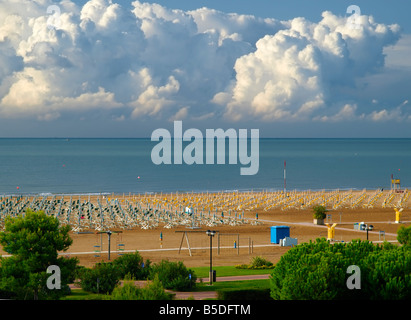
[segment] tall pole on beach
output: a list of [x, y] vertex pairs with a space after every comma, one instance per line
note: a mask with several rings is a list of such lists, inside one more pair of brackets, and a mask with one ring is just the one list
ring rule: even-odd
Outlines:
[[284, 195], [286, 192], [286, 161], [284, 161]]

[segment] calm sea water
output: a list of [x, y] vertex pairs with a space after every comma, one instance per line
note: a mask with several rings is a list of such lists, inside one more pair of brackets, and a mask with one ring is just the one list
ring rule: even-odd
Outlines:
[[78, 194], [111, 193], [179, 192], [269, 190], [282, 190], [284, 186], [284, 161], [286, 161], [286, 190], [352, 189], [366, 189], [390, 188], [391, 173], [396, 178], [401, 180], [402, 187], [411, 186], [411, 139], [260, 139], [259, 168], [258, 174], [251, 176], [240, 176], [242, 164], [232, 165], [154, 165], [151, 160], [151, 150], [157, 143], [147, 139], [0, 139], [0, 194]]

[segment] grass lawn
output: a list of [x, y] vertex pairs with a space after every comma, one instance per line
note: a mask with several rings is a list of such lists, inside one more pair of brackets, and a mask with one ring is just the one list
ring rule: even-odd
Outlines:
[[90, 293], [85, 291], [82, 289], [74, 289], [71, 291], [71, 295], [68, 295], [60, 299], [61, 300], [102, 300], [105, 295], [101, 294]]
[[[271, 273], [273, 269], [258, 269], [254, 270], [248, 269], [238, 269], [234, 267], [236, 266], [217, 266], [212, 269], [216, 271], [216, 276], [218, 277], [229, 276], [252, 275], [265, 274], [271, 274]], [[188, 268], [193, 270], [198, 278], [204, 278], [209, 277], [209, 267], [194, 267], [192, 268]]]

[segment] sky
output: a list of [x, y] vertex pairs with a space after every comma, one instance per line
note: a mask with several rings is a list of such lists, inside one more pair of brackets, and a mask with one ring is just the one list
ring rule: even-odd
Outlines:
[[260, 137], [288, 138], [309, 137], [321, 138], [346, 137], [372, 138], [377, 137], [411, 137], [411, 58], [411, 21], [408, 17], [411, 7], [409, 1], [353, 0], [252, 0], [160, 0], [154, 1], [106, 0], [0, 0], [0, 137], [150, 137], [152, 132], [159, 128], [173, 129], [173, 120], [183, 120], [183, 129], [260, 129]]

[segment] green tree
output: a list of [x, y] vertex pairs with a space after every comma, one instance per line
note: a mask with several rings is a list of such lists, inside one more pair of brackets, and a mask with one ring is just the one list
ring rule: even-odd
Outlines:
[[[68, 284], [72, 277], [74, 269], [78, 262], [77, 258], [68, 259], [63, 257], [58, 257], [59, 251], [66, 251], [73, 242], [69, 235], [70, 226], [60, 226], [59, 222], [56, 218], [46, 215], [43, 211], [35, 212], [27, 210], [26, 214], [15, 217], [7, 217], [5, 223], [5, 231], [0, 233], [0, 243], [5, 251], [12, 255], [12, 257], [1, 259], [0, 280], [0, 290], [7, 292], [13, 297], [19, 299], [55, 299], [69, 292]], [[60, 268], [61, 274], [61, 289], [48, 289], [46, 284], [47, 280], [51, 275], [47, 273], [47, 268], [52, 265], [56, 265]]]
[[327, 213], [328, 211], [325, 206], [319, 205], [312, 207], [313, 213], [314, 220], [315, 219], [325, 219], [326, 215], [326, 211]]
[[411, 246], [411, 225], [407, 227], [403, 226], [399, 227], [401, 228], [397, 231], [397, 240], [403, 245], [409, 247]]
[[363, 286], [364, 290], [369, 298], [375, 300], [411, 300], [411, 250], [405, 246], [400, 247], [389, 247], [389, 249], [383, 250], [369, 254], [365, 259], [366, 268], [362, 273], [365, 285], [367, 286]]
[[[304, 243], [290, 249], [275, 266], [271, 275], [271, 298], [281, 300], [294, 300], [307, 299], [311, 300], [364, 299], [409, 299], [411, 290], [411, 253], [405, 246], [401, 247], [385, 244], [381, 245], [375, 245], [370, 242], [355, 240], [349, 243], [331, 243], [323, 238], [309, 243]], [[347, 287], [346, 282], [348, 277], [347, 270], [350, 265], [358, 266], [361, 272], [361, 290], [351, 290]]]

